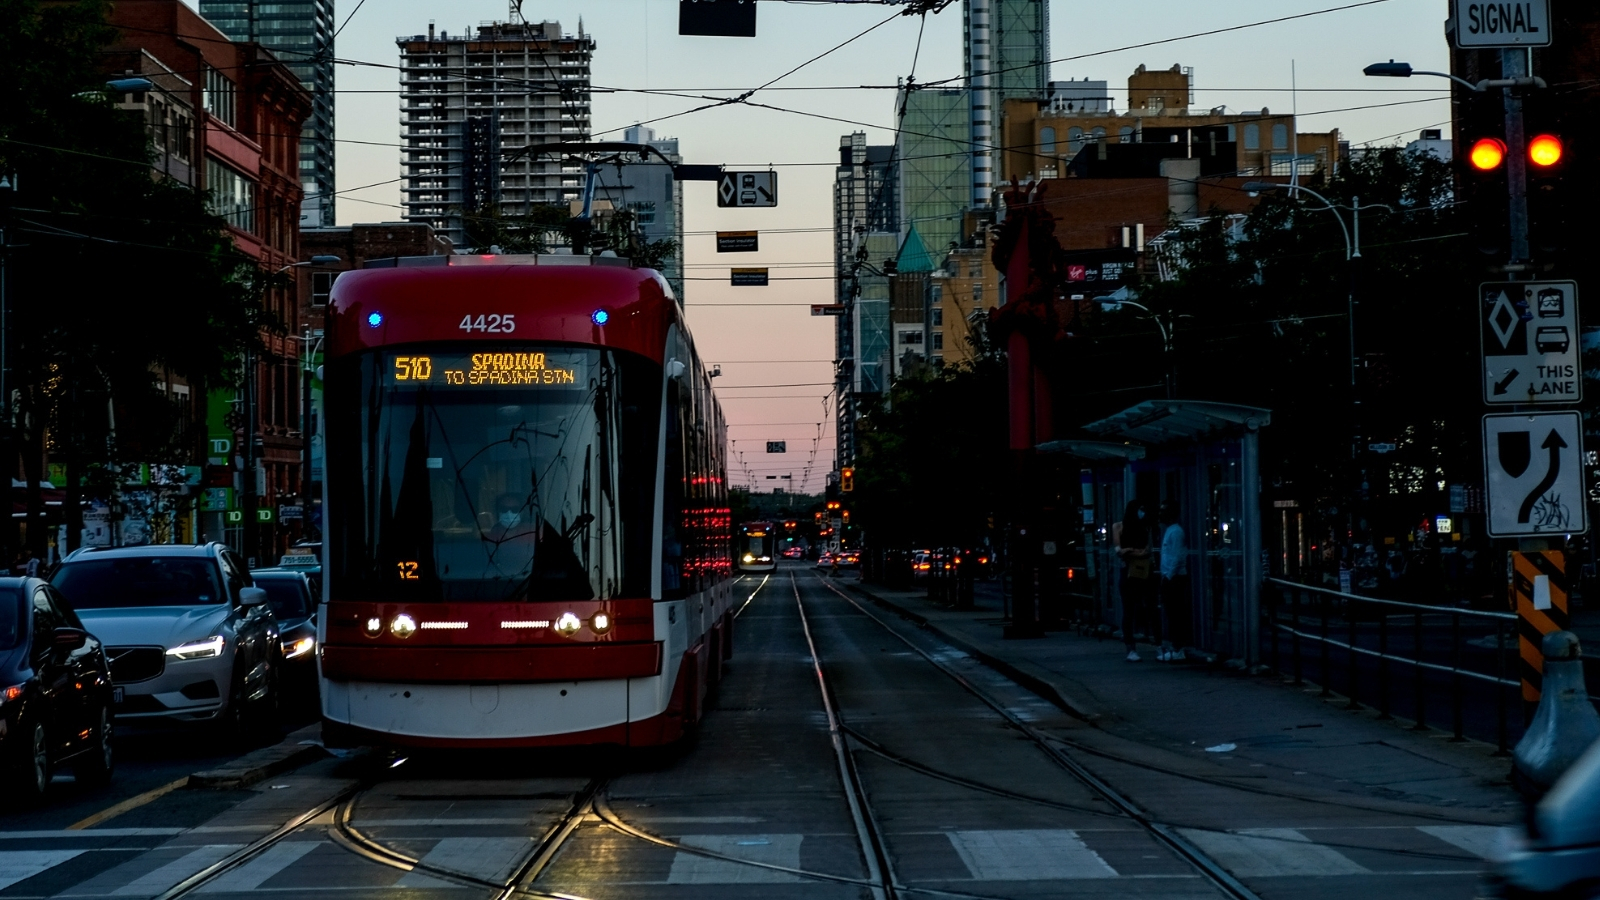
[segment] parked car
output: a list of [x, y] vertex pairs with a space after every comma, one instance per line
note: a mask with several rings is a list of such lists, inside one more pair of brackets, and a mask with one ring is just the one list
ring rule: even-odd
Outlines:
[[98, 786], [110, 781], [113, 768], [113, 685], [110, 667], [100, 642], [89, 633], [55, 588], [38, 578], [0, 578], [0, 768], [4, 782], [0, 795], [27, 803], [41, 798], [56, 768], [69, 765], [79, 783]]
[[282, 655], [279, 629], [262, 588], [254, 586], [244, 561], [222, 544], [213, 543], [189, 546], [166, 545], [81, 549], [66, 557], [53, 573], [50, 580], [104, 644], [113, 679], [120, 690], [115, 712], [119, 719], [216, 724], [233, 737], [276, 728]]
[[285, 666], [284, 673], [285, 681], [303, 689], [316, 681], [316, 616], [317, 604], [311, 579], [307, 571], [284, 568], [268, 568], [251, 571], [253, 583], [267, 592], [267, 600], [279, 629], [281, 649]]
[[805, 552], [803, 548], [796, 546], [785, 548], [781, 553], [781, 556], [786, 559], [801, 559], [805, 556]]

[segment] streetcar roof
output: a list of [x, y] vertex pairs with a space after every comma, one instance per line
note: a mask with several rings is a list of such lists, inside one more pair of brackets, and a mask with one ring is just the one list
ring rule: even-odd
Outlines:
[[[631, 351], [662, 363], [668, 328], [674, 325], [685, 331], [679, 307], [665, 279], [653, 269], [631, 267], [626, 260], [567, 256], [496, 256], [458, 255], [374, 261], [378, 267], [343, 272], [334, 283], [329, 305], [329, 356], [336, 357], [380, 346], [448, 341], [497, 343], [542, 341], [604, 346]], [[487, 324], [475, 327], [481, 317]]]

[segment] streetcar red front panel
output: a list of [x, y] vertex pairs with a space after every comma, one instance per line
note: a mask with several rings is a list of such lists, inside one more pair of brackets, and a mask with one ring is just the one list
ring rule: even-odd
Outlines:
[[634, 743], [670, 739], [682, 730], [660, 719], [699, 708], [689, 694], [703, 691], [707, 638], [718, 644], [730, 625], [729, 547], [721, 417], [665, 282], [655, 272], [573, 258], [452, 257], [343, 274], [334, 285], [325, 376], [327, 606], [321, 619], [324, 720], [329, 730], [401, 743], [505, 745], [584, 741], [606, 734]]

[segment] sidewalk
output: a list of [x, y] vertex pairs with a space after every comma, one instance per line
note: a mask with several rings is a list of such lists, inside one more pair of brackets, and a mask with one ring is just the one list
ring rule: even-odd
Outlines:
[[1381, 721], [1373, 710], [1346, 711], [1342, 698], [1321, 698], [1317, 687], [1296, 688], [1277, 676], [1254, 676], [1200, 663], [1159, 663], [1153, 647], [1141, 647], [1142, 662], [1126, 662], [1122, 641], [1055, 631], [1040, 639], [1003, 640], [1004, 618], [997, 584], [979, 582], [974, 611], [959, 611], [928, 601], [925, 590], [893, 591], [846, 576], [835, 581], [840, 587], [906, 617], [1088, 723], [1102, 749], [1209, 772], [1227, 771], [1230, 777], [1262, 777], [1304, 787], [1308, 795], [1357, 794], [1374, 803], [1393, 802], [1395, 812], [1448, 809], [1485, 822], [1511, 821], [1521, 807], [1508, 781], [1510, 758], [1494, 756], [1494, 746], [1476, 741], [1452, 742], [1445, 731], [1414, 731], [1407, 720]]

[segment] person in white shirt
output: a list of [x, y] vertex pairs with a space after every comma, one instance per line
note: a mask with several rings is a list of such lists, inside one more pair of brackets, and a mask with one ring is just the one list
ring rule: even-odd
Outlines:
[[1178, 512], [1175, 504], [1170, 502], [1161, 506], [1160, 518], [1163, 528], [1159, 552], [1160, 584], [1159, 588], [1160, 602], [1165, 622], [1164, 634], [1166, 638], [1157, 657], [1159, 661], [1174, 661], [1182, 658], [1181, 649], [1191, 641], [1191, 601], [1187, 562], [1186, 532], [1178, 522]]

